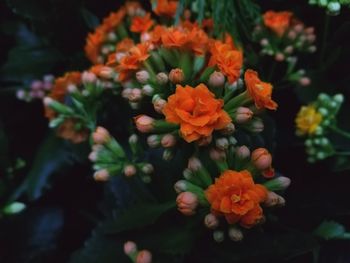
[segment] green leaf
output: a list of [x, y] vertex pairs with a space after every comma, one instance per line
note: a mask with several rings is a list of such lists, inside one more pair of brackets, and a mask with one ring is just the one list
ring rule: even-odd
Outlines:
[[166, 212], [174, 208], [176, 203], [173, 201], [160, 204], [138, 204], [126, 210], [123, 214], [116, 218], [105, 223], [103, 228], [104, 228], [105, 233], [111, 234], [115, 234], [124, 231], [140, 228], [149, 225], [153, 224], [158, 218]]
[[315, 229], [314, 233], [316, 236], [326, 240], [341, 238], [344, 234], [345, 233], [345, 229], [344, 226], [334, 221], [324, 221]]

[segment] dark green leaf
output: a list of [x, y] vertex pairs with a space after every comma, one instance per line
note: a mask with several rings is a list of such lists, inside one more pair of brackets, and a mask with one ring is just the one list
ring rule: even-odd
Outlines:
[[321, 223], [314, 232], [314, 233], [316, 236], [326, 240], [333, 239], [341, 238], [345, 232], [345, 230], [344, 226], [334, 221], [325, 221]]

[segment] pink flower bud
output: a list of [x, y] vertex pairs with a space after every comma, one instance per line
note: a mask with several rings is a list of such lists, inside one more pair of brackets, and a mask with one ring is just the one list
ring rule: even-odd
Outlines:
[[177, 192], [175, 193], [180, 193], [186, 191], [187, 189], [186, 180], [181, 180], [177, 181], [174, 185], [174, 190]]
[[243, 234], [241, 230], [239, 228], [235, 227], [231, 227], [228, 232], [228, 235], [231, 240], [237, 242], [242, 240], [243, 238]]
[[109, 67], [105, 66], [101, 68], [99, 73], [99, 77], [100, 76], [103, 78], [107, 79], [111, 79], [113, 78], [115, 74], [113, 69]]
[[156, 78], [157, 82], [159, 85], [163, 85], [167, 83], [169, 79], [167, 74], [163, 72], [161, 72], [157, 74]]
[[136, 259], [136, 263], [151, 263], [152, 261], [152, 254], [147, 250], [144, 250], [140, 251], [137, 255]]
[[234, 119], [235, 122], [241, 124], [247, 122], [251, 120], [253, 116], [253, 112], [248, 108], [246, 107], [238, 107], [235, 114]]
[[142, 89], [142, 93], [147, 96], [152, 96], [154, 92], [154, 89], [151, 85], [147, 84], [143, 86]]
[[225, 81], [225, 77], [222, 73], [218, 71], [215, 71], [210, 75], [208, 83], [211, 87], [222, 87], [224, 85]]
[[229, 144], [229, 143], [228, 139], [224, 137], [225, 138], [220, 138], [216, 139], [215, 143], [217, 148], [222, 149], [220, 150], [224, 150], [228, 148]]
[[264, 129], [264, 125], [262, 121], [263, 120], [257, 119], [255, 119], [251, 124], [250, 131], [254, 133], [258, 133], [263, 131]]
[[305, 86], [307, 86], [311, 84], [311, 82], [310, 78], [306, 77], [301, 77], [299, 81], [300, 85]]
[[108, 170], [104, 169], [100, 170], [99, 170], [95, 172], [93, 176], [95, 180], [95, 181], [99, 181], [103, 182], [109, 180], [110, 176]]
[[32, 89], [30, 90], [39, 90], [43, 88], [43, 82], [39, 80], [34, 80], [31, 84], [30, 88]]
[[161, 98], [156, 98], [158, 99], [153, 100], [153, 105], [156, 112], [161, 113], [162, 113], [163, 109], [167, 103], [167, 101]]
[[224, 160], [226, 159], [226, 155], [225, 151], [222, 150], [217, 148], [211, 148], [209, 152], [210, 158], [215, 161], [219, 161]]
[[264, 148], [258, 148], [253, 151], [251, 156], [251, 160], [255, 167], [259, 170], [265, 170], [271, 167], [272, 161], [272, 157], [270, 153]]
[[198, 197], [194, 194], [191, 192], [183, 192], [179, 194], [176, 200], [177, 206], [179, 211], [183, 214], [187, 216], [191, 216], [191, 215], [195, 214], [195, 209], [197, 208], [198, 204]]
[[211, 136], [202, 137], [197, 141], [197, 145], [200, 146], [205, 146], [210, 144], [212, 140], [212, 136], [210, 135]]
[[200, 160], [197, 158], [193, 156], [190, 159], [189, 157], [188, 164], [188, 168], [193, 171], [197, 171], [202, 168], [202, 164]]
[[145, 32], [141, 34], [141, 40], [140, 38], [141, 42], [146, 42], [151, 40], [151, 34], [147, 32]]
[[316, 37], [314, 34], [310, 34], [309, 36], [308, 34], [306, 38], [309, 43], [313, 43], [315, 41]]
[[260, 44], [263, 46], [267, 46], [269, 43], [268, 39], [264, 38], [260, 40]]
[[149, 136], [148, 136], [147, 140], [147, 144], [152, 148], [158, 147], [160, 144], [160, 137], [157, 135], [151, 135]]
[[284, 51], [286, 52], [284, 53], [291, 54], [292, 53], [294, 49], [293, 46], [287, 46]]
[[244, 145], [239, 147], [236, 150], [236, 157], [240, 159], [246, 159], [250, 157], [250, 151], [248, 147]]
[[170, 134], [167, 134], [163, 136], [161, 140], [161, 145], [166, 148], [173, 147], [176, 143], [176, 139], [174, 135]]
[[150, 75], [149, 74], [146, 70], [140, 70], [142, 71], [138, 71], [136, 74], [136, 78], [138, 82], [142, 84], [146, 84], [149, 79]]
[[17, 91], [16, 96], [18, 99], [23, 100], [26, 96], [26, 92], [23, 90], [21, 89]]
[[53, 99], [49, 97], [45, 97], [43, 100], [44, 105], [46, 106], [50, 106], [52, 104], [54, 100]]
[[82, 82], [87, 84], [90, 83], [94, 83], [97, 79], [95, 74], [91, 72], [85, 71], [82, 74]]
[[282, 196], [278, 196], [278, 201], [277, 206], [285, 206], [286, 201], [285, 200]]
[[284, 54], [280, 53], [277, 53], [275, 56], [275, 60], [280, 62], [284, 60], [285, 58]]
[[124, 168], [124, 172], [125, 176], [130, 177], [135, 175], [137, 171], [136, 170], [135, 166], [133, 165], [126, 165]]
[[314, 27], [308, 27], [306, 28], [305, 29], [305, 33], [309, 34], [313, 34], [315, 30]]
[[272, 207], [277, 205], [279, 201], [279, 195], [278, 195], [274, 192], [270, 191], [269, 193], [268, 191], [267, 197], [264, 203], [265, 206], [268, 207]]
[[143, 173], [148, 174], [152, 174], [154, 171], [154, 166], [153, 168], [152, 164], [146, 163], [148, 164], [143, 165], [141, 169]]
[[107, 143], [110, 139], [110, 135], [108, 131], [104, 128], [99, 126], [93, 134], [92, 136], [93, 138], [94, 143], [99, 144], [103, 144]]
[[233, 123], [229, 123], [224, 129], [220, 130], [221, 133], [225, 135], [230, 135], [234, 133], [235, 131], [235, 125]]
[[219, 223], [219, 222], [218, 218], [214, 215], [210, 213], [211, 214], [207, 214], [204, 219], [204, 223], [207, 228], [212, 229], [216, 229], [218, 227]]
[[292, 31], [289, 31], [287, 36], [288, 36], [289, 39], [294, 40], [296, 38], [297, 34], [294, 30], [290, 30]]
[[132, 92], [132, 88], [125, 88], [123, 89], [121, 94], [123, 98], [128, 99], [129, 99], [129, 95], [130, 96]]
[[128, 97], [129, 101], [133, 102], [137, 102], [141, 100], [142, 96], [142, 90], [137, 88], [133, 88], [130, 93]]
[[128, 242], [124, 243], [124, 253], [127, 255], [131, 255], [137, 252], [137, 246], [134, 242], [130, 241], [126, 241]]
[[283, 176], [281, 176], [274, 179], [278, 185], [280, 190], [284, 190], [284, 189], [288, 188], [291, 183], [291, 182], [290, 178]]
[[95, 162], [97, 159], [97, 152], [93, 151], [92, 151], [89, 155], [88, 157], [91, 162]]
[[171, 82], [175, 84], [179, 84], [183, 82], [185, 77], [183, 72], [182, 69], [176, 68], [174, 69], [172, 69], [169, 74], [169, 78]]
[[294, 26], [294, 30], [298, 33], [300, 33], [304, 28], [303, 24], [300, 23]]
[[134, 118], [134, 119], [136, 126], [139, 131], [143, 133], [147, 133], [153, 131], [154, 127], [154, 122], [156, 121], [152, 118], [146, 115], [139, 115], [135, 117]]

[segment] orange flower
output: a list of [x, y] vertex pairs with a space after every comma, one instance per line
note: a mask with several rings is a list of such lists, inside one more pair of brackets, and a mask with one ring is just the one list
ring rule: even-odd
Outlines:
[[160, 45], [161, 44], [161, 40], [162, 36], [166, 31], [167, 30], [164, 26], [156, 25], [150, 33], [151, 37], [151, 43], [156, 45]]
[[147, 43], [141, 43], [131, 48], [128, 54], [120, 60], [120, 64], [116, 67], [116, 69], [119, 73], [119, 79], [120, 81], [124, 81], [128, 79], [132, 73], [138, 70], [142, 64], [142, 62], [146, 60], [149, 56], [148, 50], [149, 48], [149, 44]]
[[254, 100], [255, 104], [258, 109], [265, 108], [272, 110], [276, 110], [277, 106], [278, 106], [276, 102], [271, 99], [272, 91], [273, 86], [269, 83], [264, 82], [259, 79], [258, 74], [257, 72], [249, 69], [245, 72], [244, 78], [248, 93], [252, 98]]
[[[67, 89], [70, 84], [76, 85], [80, 85], [81, 83], [81, 73], [79, 72], [68, 72], [62, 77], [56, 79], [53, 87], [49, 95], [48, 96], [53, 99], [60, 102], [63, 102], [66, 94], [67, 93]], [[49, 120], [53, 119], [56, 115], [56, 114], [51, 108], [45, 107], [45, 115]]]
[[187, 33], [183, 30], [177, 27], [172, 27], [165, 31], [164, 31], [162, 37], [161, 35], [162, 44], [167, 48], [180, 48], [185, 46], [190, 40]]
[[178, 2], [173, 0], [157, 0], [156, 3], [156, 8], [153, 10], [156, 15], [161, 16], [174, 17], [176, 13], [177, 7]]
[[85, 53], [87, 57], [92, 63], [96, 64], [100, 62], [99, 60], [100, 50], [103, 43], [105, 39], [105, 33], [103, 28], [101, 27], [97, 27], [94, 33], [90, 33], [87, 38], [85, 48]]
[[132, 32], [141, 33], [148, 31], [152, 26], [154, 22], [153, 21], [150, 16], [152, 14], [148, 13], [145, 16], [141, 17], [142, 16], [137, 16], [132, 19], [132, 23], [130, 29]]
[[73, 119], [67, 119], [60, 125], [56, 131], [57, 135], [62, 138], [70, 141], [76, 144], [85, 141], [89, 136], [89, 130], [85, 128], [79, 129], [79, 130], [76, 128], [77, 120]]
[[105, 32], [109, 32], [116, 29], [120, 23], [121, 23], [125, 16], [126, 15], [126, 11], [125, 7], [121, 7], [117, 12], [113, 12], [109, 14], [109, 16], [104, 19], [102, 23], [103, 29], [104, 27]]
[[263, 16], [264, 23], [266, 27], [270, 29], [274, 32], [280, 37], [284, 34], [286, 30], [290, 25], [291, 19], [293, 15], [291, 12], [284, 11], [284, 12], [267, 11]]
[[209, 186], [205, 193], [207, 200], [211, 205], [212, 213], [219, 215], [224, 215], [229, 224], [234, 224], [238, 222], [244, 227], [250, 228], [259, 222], [263, 216], [263, 212], [260, 203], [264, 202], [267, 197], [267, 190], [263, 185], [255, 184], [249, 171], [245, 170], [241, 171], [226, 170], [219, 176], [221, 177], [215, 179], [215, 183]]
[[242, 52], [234, 48], [233, 41], [231, 43], [230, 39], [227, 39], [228, 43], [224, 43], [220, 41], [214, 41], [211, 46], [211, 51], [210, 49], [212, 55], [209, 62], [209, 66], [217, 66], [224, 75], [228, 77], [228, 81], [231, 83], [235, 82], [239, 77], [243, 62], [243, 56]]
[[126, 52], [130, 50], [134, 45], [134, 41], [130, 38], [124, 38], [121, 42], [117, 43], [116, 48], [116, 52]]
[[214, 94], [210, 92], [204, 84], [199, 84], [197, 87], [193, 88], [189, 86], [182, 87], [181, 85], [177, 85], [176, 92], [168, 98], [168, 103], [164, 106], [163, 111], [167, 122], [180, 124], [180, 131], [182, 136], [187, 142], [191, 142], [203, 138], [210, 136], [214, 130], [219, 130], [224, 128], [231, 122], [231, 118], [229, 116], [222, 108], [223, 104], [223, 100], [215, 98]]

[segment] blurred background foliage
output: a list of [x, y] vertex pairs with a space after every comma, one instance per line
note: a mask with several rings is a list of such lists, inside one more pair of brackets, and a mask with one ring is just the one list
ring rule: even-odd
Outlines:
[[[345, 95], [346, 101], [340, 115], [339, 126], [349, 130], [350, 94], [350, 11], [344, 8], [339, 16], [327, 17], [324, 10], [308, 4], [306, 0], [214, 1], [204, 6], [205, 1], [199, 1], [199, 17], [208, 8], [214, 8], [214, 19], [217, 26], [227, 29], [244, 45], [251, 45], [249, 37], [253, 24], [252, 18], [267, 10], [292, 10], [305, 24], [316, 28], [318, 52], [300, 59], [299, 64], [307, 70], [312, 78], [312, 86], [276, 90], [274, 95], [279, 104], [279, 110], [271, 115], [276, 121], [275, 155], [274, 164], [277, 170], [292, 179], [292, 185], [286, 194], [287, 207], [278, 211], [278, 218], [271, 218], [265, 233], [250, 233], [243, 244], [215, 244], [209, 234], [193, 241], [199, 224], [192, 225], [176, 214], [172, 202], [159, 205], [149, 204], [149, 212], [132, 224], [138, 231], [125, 228], [123, 221], [131, 221], [134, 215], [123, 216], [121, 204], [125, 203], [123, 192], [132, 191], [120, 178], [105, 188], [93, 181], [88, 162], [80, 156], [87, 156], [88, 146], [73, 146], [57, 138], [48, 130], [40, 102], [26, 103], [16, 100], [15, 93], [17, 88], [29, 85], [30, 81], [52, 72], [57, 76], [68, 70], [84, 70], [90, 65], [82, 52], [86, 36], [109, 12], [118, 8], [123, 1], [106, 0], [7, 0], [0, 3], [0, 170], [1, 183], [0, 187], [1, 207], [18, 198], [29, 207], [19, 215], [0, 217], [0, 261], [5, 263], [24, 262], [129, 262], [120, 249], [125, 237], [133, 237], [141, 246], [158, 249], [161, 262], [284, 262], [350, 262], [350, 242], [333, 240], [327, 242], [320, 240], [311, 233], [325, 219], [335, 220], [350, 228], [349, 178], [350, 162], [348, 157], [339, 161], [329, 160], [313, 165], [307, 163], [302, 142], [295, 137], [294, 118], [301, 105], [313, 100], [321, 91], [333, 94], [340, 92]], [[268, 76], [272, 60], [264, 58], [259, 60], [264, 75]], [[111, 218], [111, 212], [118, 214], [119, 221], [97, 223], [104, 218]], [[350, 149], [350, 142], [338, 139], [339, 144]], [[272, 83], [280, 78], [278, 69], [272, 78]], [[146, 8], [150, 8], [148, 1], [143, 1]], [[160, 167], [160, 171], [167, 172], [166, 167]], [[172, 211], [168, 214], [161, 216], [164, 211]], [[185, 7], [188, 1], [180, 1]], [[135, 216], [139, 208], [134, 206]], [[170, 220], [173, 228], [167, 228]], [[325, 23], [330, 27], [325, 32]], [[156, 223], [150, 227], [144, 227]]]

